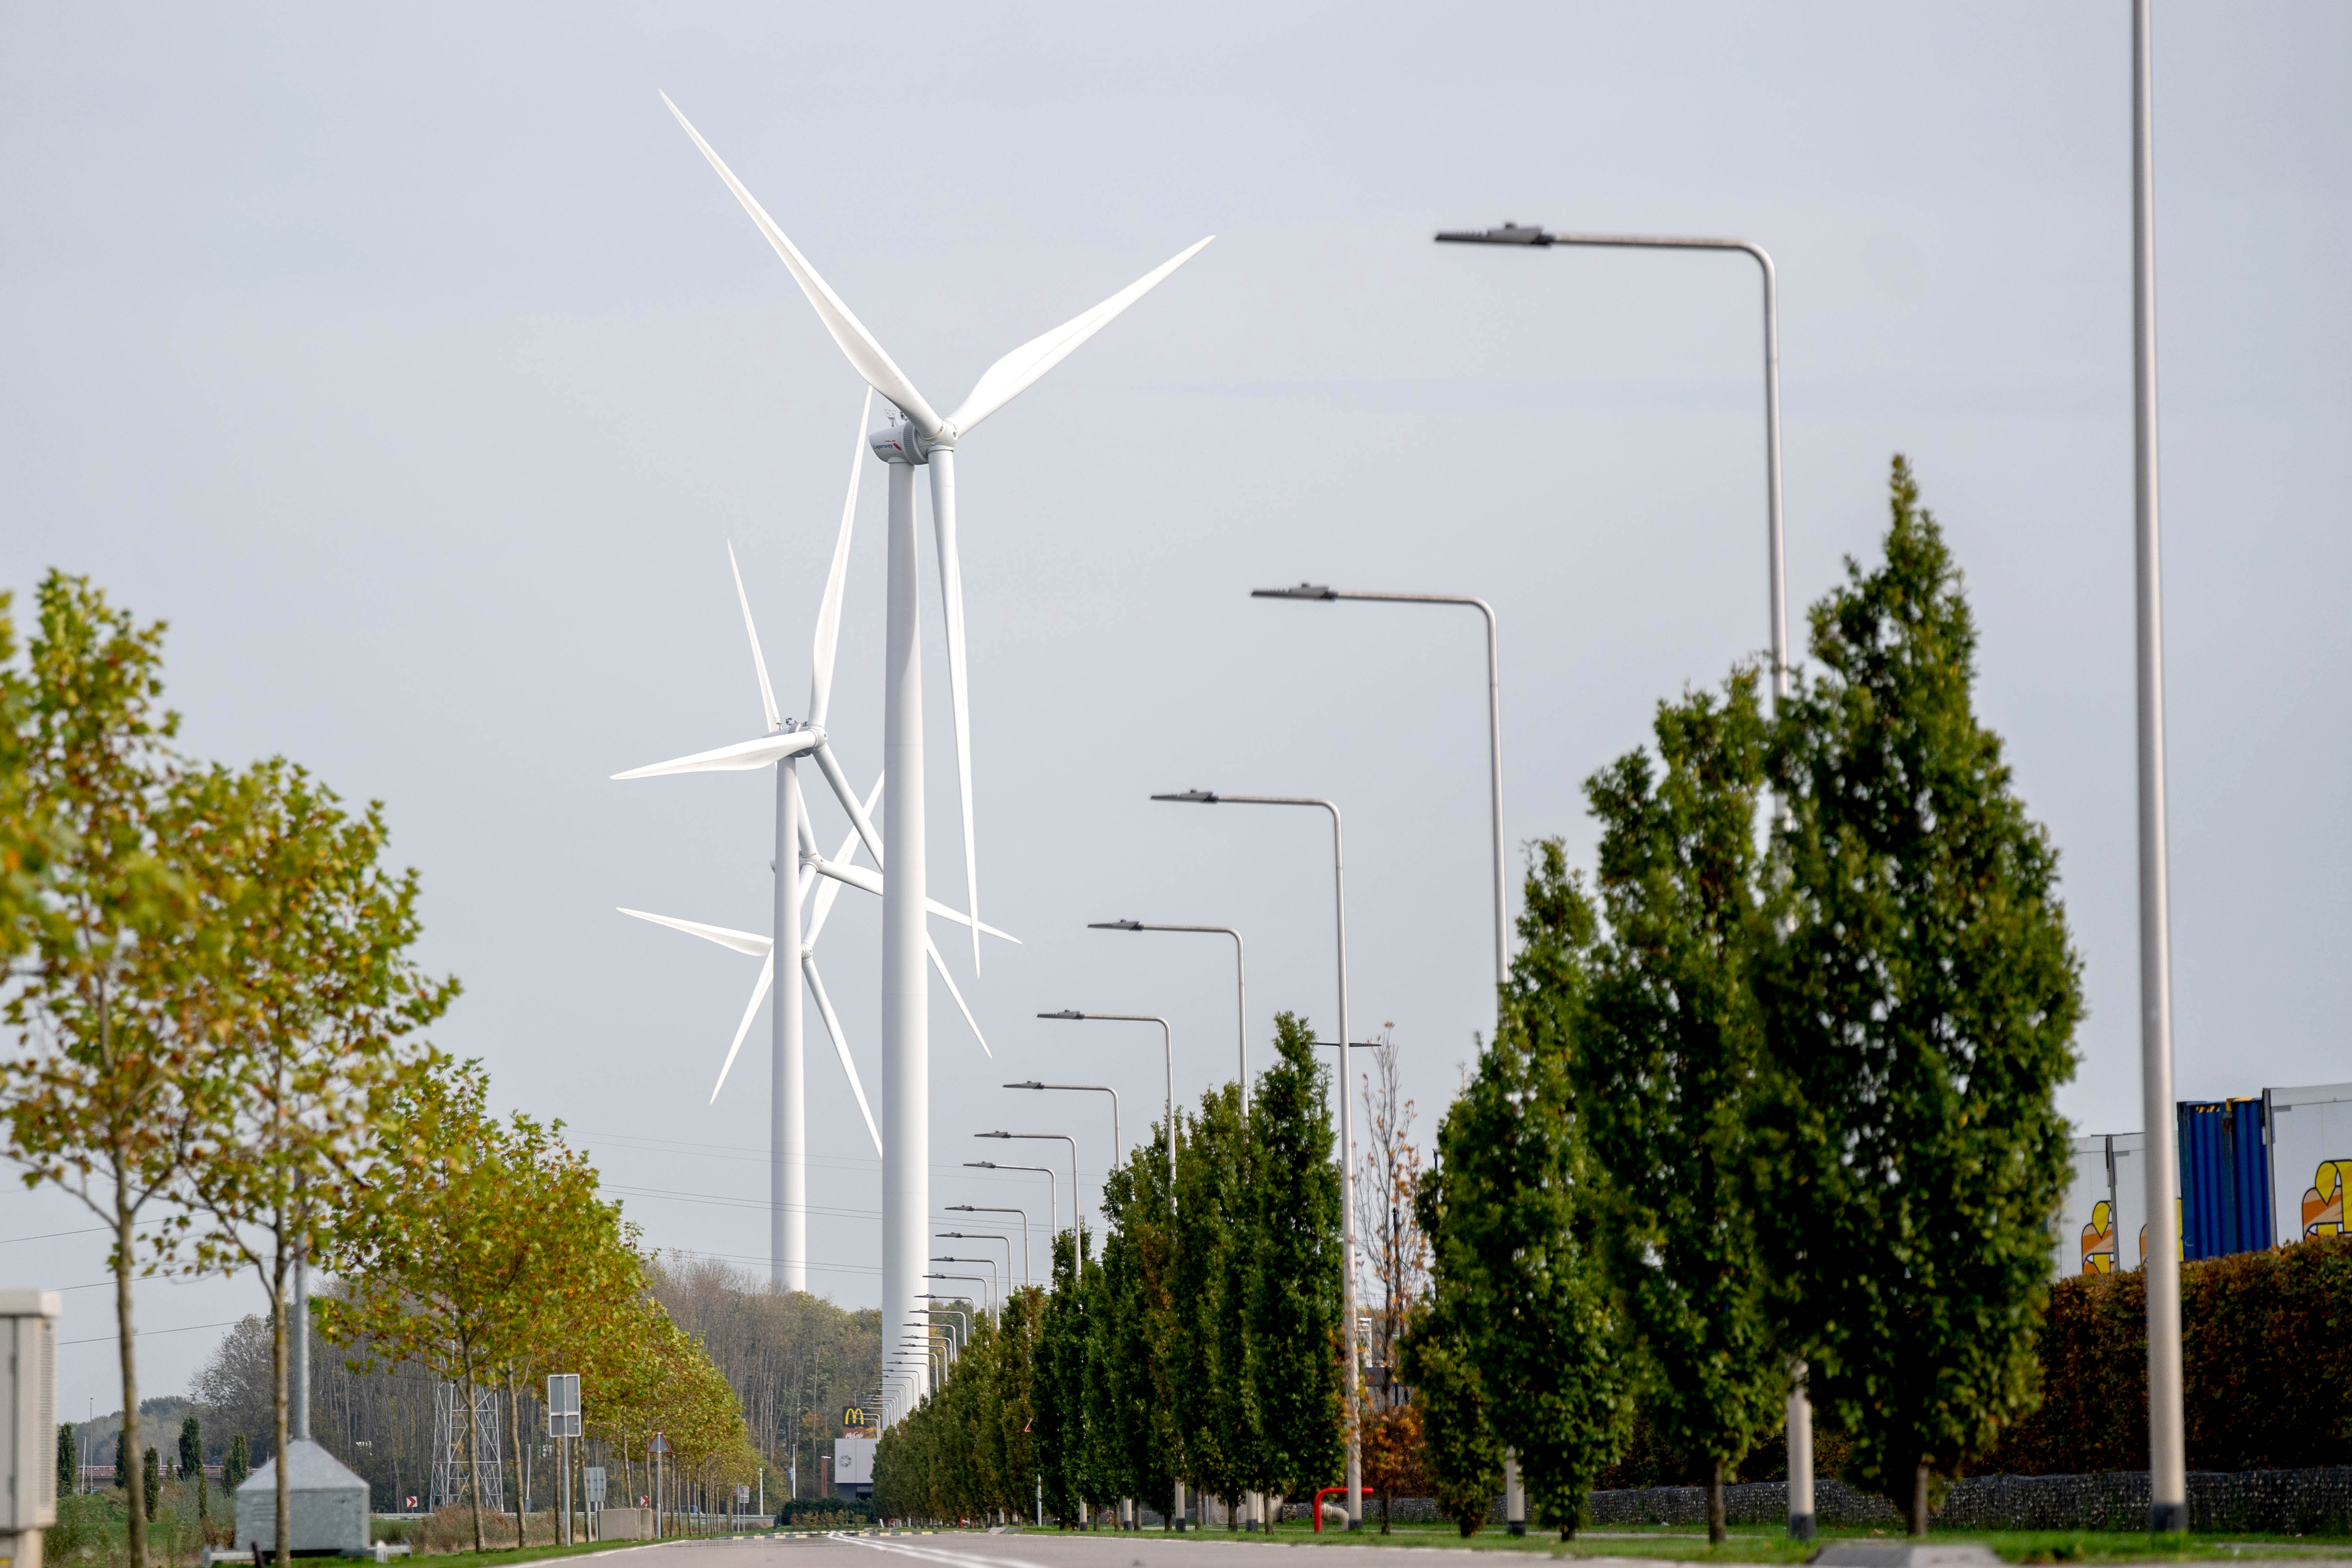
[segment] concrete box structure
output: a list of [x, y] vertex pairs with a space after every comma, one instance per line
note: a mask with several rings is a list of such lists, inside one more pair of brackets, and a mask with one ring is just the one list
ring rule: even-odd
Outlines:
[[595, 1517], [595, 1539], [601, 1541], [626, 1541], [650, 1539], [653, 1527], [653, 1514], [650, 1509], [609, 1507], [597, 1510]]
[[[314, 1441], [298, 1438], [288, 1445], [289, 1546], [295, 1555], [363, 1555], [370, 1552], [369, 1530], [370, 1500], [368, 1485]], [[235, 1543], [239, 1552], [248, 1552], [257, 1543], [266, 1552], [276, 1551], [276, 1459], [260, 1466], [237, 1489], [235, 1499]]]
[[875, 1437], [845, 1436], [835, 1440], [833, 1480], [835, 1492], [840, 1496], [863, 1499], [872, 1496], [874, 1457], [877, 1441]]

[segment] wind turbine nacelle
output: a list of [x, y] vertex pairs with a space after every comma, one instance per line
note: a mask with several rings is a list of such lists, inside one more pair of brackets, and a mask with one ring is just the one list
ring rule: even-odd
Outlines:
[[927, 465], [930, 446], [909, 422], [902, 419], [871, 432], [868, 437], [869, 443], [877, 457], [887, 463], [919, 466]]

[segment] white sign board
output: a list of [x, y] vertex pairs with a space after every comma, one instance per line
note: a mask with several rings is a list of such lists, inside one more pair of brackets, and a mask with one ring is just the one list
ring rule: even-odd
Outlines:
[[[56, 1323], [61, 1313], [61, 1292], [12, 1289], [0, 1291], [0, 1337], [5, 1347], [5, 1383], [0, 1383], [0, 1535], [40, 1531], [55, 1523], [57, 1500], [57, 1439], [55, 1372]], [[37, 1542], [18, 1550], [37, 1561]]]
[[2346, 1188], [2352, 1185], [2352, 1083], [2264, 1090], [2273, 1189], [2274, 1242], [2284, 1244], [2346, 1231]]
[[877, 1439], [845, 1436], [835, 1440], [834, 1481], [837, 1485], [872, 1485], [874, 1457]]
[[604, 1506], [606, 1487], [606, 1473], [604, 1468], [600, 1466], [583, 1467], [583, 1474], [586, 1505], [593, 1509], [600, 1509]]
[[548, 1376], [546, 1403], [549, 1436], [559, 1438], [576, 1437], [582, 1436], [581, 1416], [581, 1379], [578, 1373], [558, 1373]]

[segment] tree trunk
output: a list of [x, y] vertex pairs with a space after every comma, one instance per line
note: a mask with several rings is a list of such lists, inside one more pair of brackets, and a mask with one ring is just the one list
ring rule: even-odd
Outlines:
[[1709, 1482], [1707, 1497], [1707, 1539], [1711, 1544], [1721, 1544], [1727, 1539], [1724, 1462], [1719, 1458], [1714, 1462]]
[[1909, 1519], [1909, 1534], [1915, 1538], [1926, 1538], [1928, 1531], [1929, 1466], [1924, 1460], [1918, 1464], [1915, 1475], [1915, 1484]]
[[511, 1369], [509, 1369], [506, 1379], [509, 1407], [509, 1436], [514, 1453], [516, 1544], [519, 1549], [528, 1543], [525, 1538], [524, 1455], [520, 1421], [519, 1395]]
[[467, 1466], [467, 1483], [475, 1552], [484, 1551], [480, 1496], [480, 1458], [478, 1454], [477, 1409], [478, 1393], [470, 1351], [468, 1347], [463, 1351], [465, 1407], [463, 1422]]
[[273, 1373], [274, 1510], [275, 1563], [281, 1568], [289, 1568], [291, 1561], [290, 1534], [290, 1482], [289, 1473], [289, 1348], [285, 1284], [281, 1269], [272, 1275]]
[[[120, 1364], [123, 1395], [123, 1418], [119, 1438], [118, 1455], [135, 1456], [139, 1453], [138, 1401], [135, 1366], [131, 1287], [133, 1252], [132, 1215], [128, 1205], [128, 1184], [120, 1157], [116, 1160], [115, 1248], [115, 1275]], [[146, 1562], [147, 1518], [135, 1469], [124, 1469], [131, 1483], [126, 1487], [128, 1568], [142, 1568]]]

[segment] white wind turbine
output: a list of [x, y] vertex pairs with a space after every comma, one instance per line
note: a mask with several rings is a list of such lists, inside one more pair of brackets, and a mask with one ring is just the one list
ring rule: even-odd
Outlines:
[[929, 1046], [924, 915], [927, 884], [919, 648], [919, 600], [912, 468], [928, 465], [943, 605], [965, 858], [967, 901], [975, 923], [973, 957], [978, 964], [976, 879], [963, 609], [956, 529], [954, 458], [960, 440], [1211, 242], [1205, 237], [1094, 308], [1020, 346], [991, 365], [954, 413], [940, 416], [665, 93], [662, 99], [782, 259], [852, 366], [901, 416], [870, 438], [876, 454], [888, 466], [885, 726], [885, 818], [891, 829], [891, 865], [885, 892], [882, 988], [884, 1170], [883, 1343], [895, 1343], [904, 1327], [924, 1321], [918, 1298], [928, 1258]]
[[[625, 908], [620, 911], [709, 940], [765, 961], [710, 1095], [714, 1103], [773, 979], [775, 948], [798, 954], [798, 962], [879, 1156], [884, 1145], [839, 1021], [814, 961], [814, 948], [841, 886], [882, 893], [886, 881], [851, 863], [862, 834], [871, 842], [870, 813], [884, 786], [879, 779], [862, 803], [848, 789], [822, 728], [831, 688], [871, 396], [859, 417], [846, 497], [814, 637], [810, 719], [803, 722], [781, 717], [732, 547], [728, 551], [769, 731], [767, 737], [614, 775], [620, 779], [774, 766], [777, 777], [777, 850], [773, 863], [775, 934], [771, 937]], [[806, 1147], [803, 1046], [804, 1015], [799, 984], [779, 986], [772, 1017], [772, 1279], [790, 1289], [806, 1289]], [[802, 753], [811, 752], [853, 819], [852, 829], [830, 861], [818, 852], [798, 788], [795, 765]], [[986, 1040], [926, 932], [929, 958], [986, 1052]], [[968, 918], [933, 903], [933, 911], [959, 921]]]

